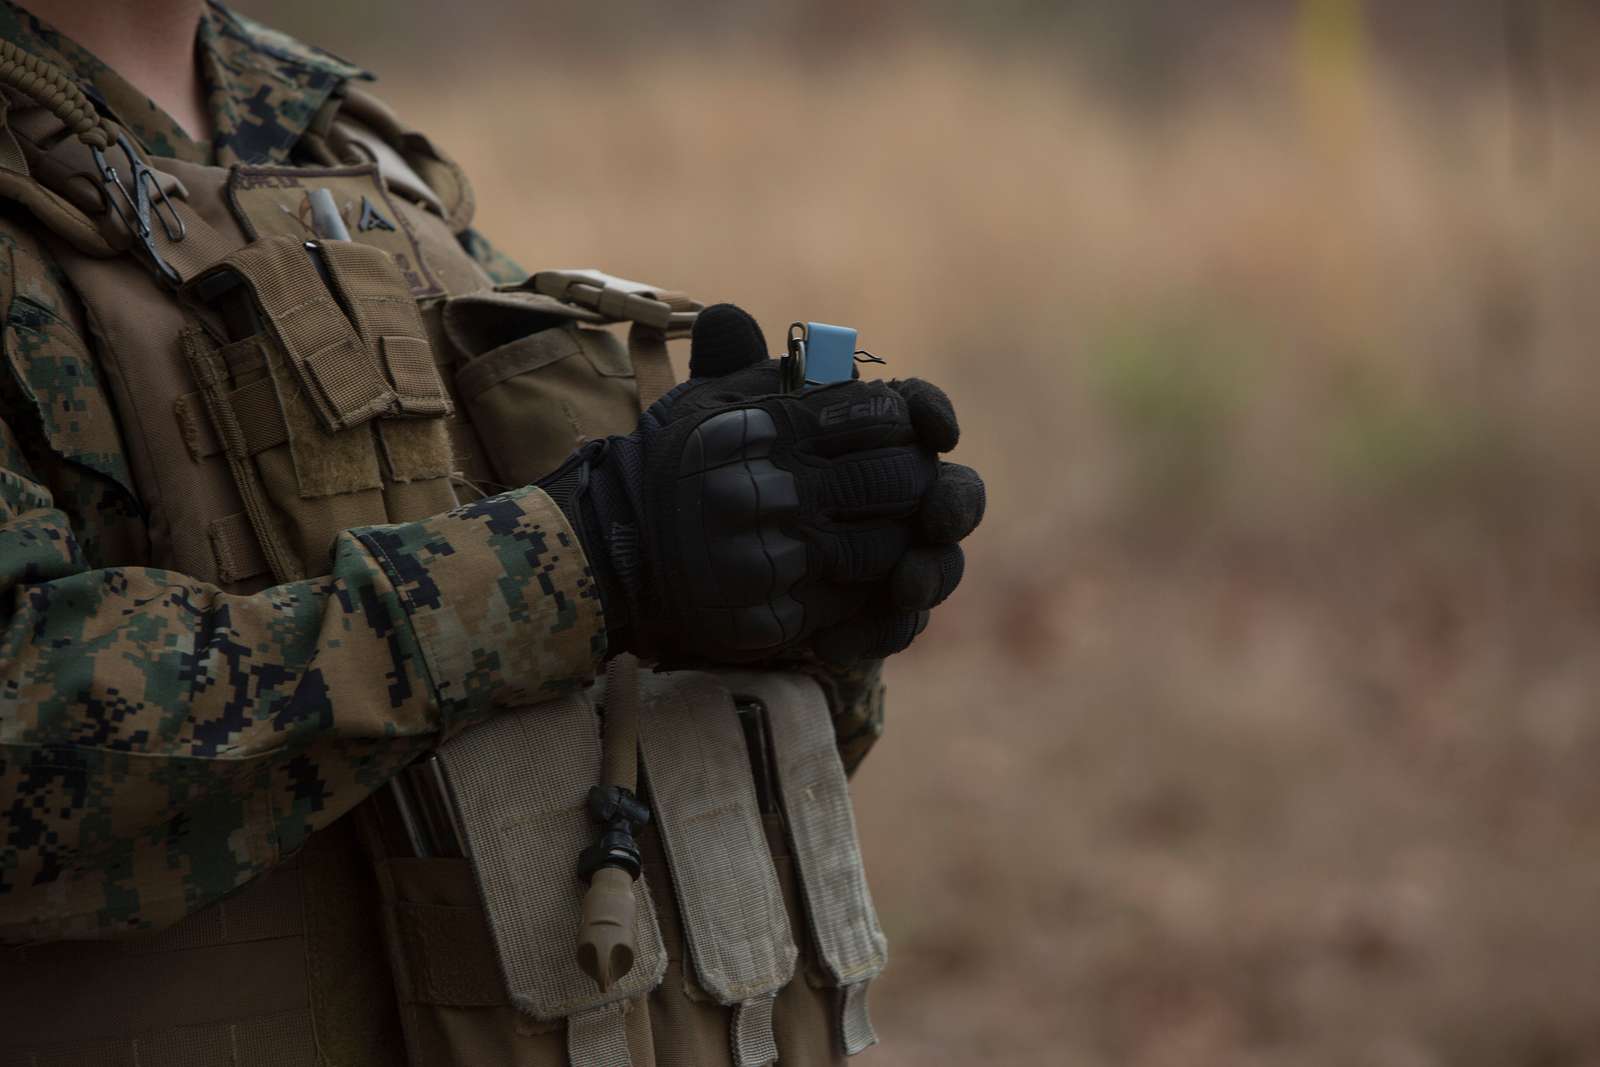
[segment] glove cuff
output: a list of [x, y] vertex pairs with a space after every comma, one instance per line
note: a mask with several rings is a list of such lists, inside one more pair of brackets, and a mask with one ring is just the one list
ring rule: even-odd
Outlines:
[[633, 621], [637, 618], [636, 599], [632, 592], [639, 585], [640, 557], [636, 527], [610, 515], [619, 494], [608, 484], [610, 477], [604, 464], [608, 441], [591, 442], [571, 456], [564, 464], [537, 484], [554, 501], [576, 533], [599, 592], [606, 625], [608, 647], [613, 654], [631, 648]]

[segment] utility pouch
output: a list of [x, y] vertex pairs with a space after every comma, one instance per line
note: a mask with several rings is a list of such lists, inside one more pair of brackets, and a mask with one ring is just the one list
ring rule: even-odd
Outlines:
[[[650, 801], [666, 859], [682, 948], [678, 958], [683, 996], [692, 1001], [711, 1001], [726, 1010], [701, 1015], [700, 1031], [709, 1030], [716, 1046], [731, 1050], [733, 1067], [763, 1067], [779, 1058], [774, 1026], [775, 999], [794, 976], [798, 956], [759, 806], [744, 735], [732, 697], [713, 676], [684, 672], [648, 677], [639, 723], [641, 752]], [[680, 991], [668, 989], [662, 998], [673, 998]]]
[[[445, 310], [446, 330], [460, 349], [479, 352], [455, 371], [455, 387], [500, 485], [511, 486], [533, 483], [559, 466], [573, 450], [591, 438], [631, 432], [639, 414], [637, 383], [623, 344], [606, 330], [584, 326], [560, 308], [530, 307], [508, 294], [481, 294], [449, 300]], [[542, 418], [530, 418], [532, 412], [544, 413]]]
[[377, 853], [391, 960], [397, 979], [411, 1062], [442, 1067], [499, 1063], [546, 1067], [586, 1064], [656, 1064], [645, 996], [664, 974], [666, 959], [647, 884], [635, 883], [637, 959], [622, 981], [604, 993], [578, 968], [575, 951], [584, 887], [576, 872], [577, 857], [592, 836], [586, 796], [601, 774], [600, 723], [589, 694], [580, 693], [493, 717], [441, 745], [437, 755], [465, 858], [405, 856], [403, 836], [371, 819], [369, 838]]
[[[386, 842], [376, 810], [366, 818], [381, 894], [383, 924], [410, 1063], [446, 1067], [485, 1064], [515, 1064], [527, 1067], [564, 1067], [568, 1063], [566, 1030], [560, 1020], [541, 1022], [511, 1005], [470, 861], [463, 858], [409, 856]], [[565, 945], [571, 941], [571, 931], [561, 931], [555, 943]], [[636, 1012], [635, 1026], [647, 1020]]]
[[659, 1065], [835, 1066], [876, 1041], [866, 1010], [867, 983], [884, 967], [886, 950], [866, 886], [842, 764], [834, 747], [825, 697], [814, 680], [798, 674], [679, 672], [645, 678], [639, 722], [641, 761], [654, 821], [640, 843], [668, 954], [667, 975], [648, 1000]]
[[887, 965], [887, 941], [880, 927], [867, 883], [844, 769], [840, 759], [825, 696], [815, 680], [802, 675], [771, 672], [731, 672], [720, 677], [730, 691], [762, 708], [770, 739], [771, 770], [802, 897], [811, 943], [828, 983], [836, 992], [835, 1013], [837, 1040], [845, 1055], [856, 1055], [878, 1041], [867, 1008], [868, 987]]
[[[643, 678], [639, 719], [642, 778], [653, 817], [639, 838], [645, 871], [635, 885], [637, 958], [618, 984], [603, 993], [575, 962], [584, 888], [575, 863], [596, 832], [584, 802], [600, 775], [600, 688], [491, 718], [441, 745], [438, 754], [466, 859], [406, 857], [392, 833], [378, 855], [387, 929], [414, 1062], [433, 1064], [620, 1065], [636, 1067], [813, 1067], [838, 1064], [873, 1041], [865, 1003], [866, 984], [884, 965], [883, 939], [871, 907], [825, 701], [815, 682], [804, 676], [679, 672]], [[733, 694], [751, 694], [742, 713]]]
[[[443, 313], [443, 327], [462, 361], [455, 370], [454, 385], [502, 485], [510, 487], [534, 482], [559, 466], [573, 450], [592, 438], [630, 433], [641, 410], [673, 384], [666, 348], [667, 339], [687, 336], [700, 305], [676, 293], [590, 271], [548, 271], [535, 274], [524, 284], [449, 299]], [[632, 323], [627, 345], [602, 326], [622, 322]], [[530, 412], [549, 413], [540, 419], [530, 418]]]
[[390, 256], [376, 248], [345, 242], [308, 244], [284, 235], [255, 240], [185, 285], [183, 296], [218, 314], [235, 340], [220, 346], [199, 329], [186, 332], [181, 341], [210, 415], [210, 439], [202, 426], [188, 435], [196, 448], [216, 447], [227, 456], [263, 550], [280, 581], [326, 571], [334, 537], [348, 527], [442, 512], [453, 506], [451, 449], [445, 418], [452, 408], [406, 282]]

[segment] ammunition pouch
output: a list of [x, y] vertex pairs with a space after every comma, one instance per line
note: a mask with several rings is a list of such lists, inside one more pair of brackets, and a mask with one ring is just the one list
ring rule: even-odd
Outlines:
[[[453, 297], [443, 308], [443, 327], [459, 357], [453, 382], [501, 486], [531, 484], [557, 468], [577, 447], [591, 438], [631, 433], [640, 411], [670, 388], [673, 379], [665, 342], [687, 335], [700, 305], [679, 294], [589, 271], [553, 271], [534, 274], [525, 284]], [[632, 323], [627, 347], [603, 326], [622, 322]], [[530, 410], [550, 413], [544, 420], [528, 420]]]
[[884, 941], [864, 881], [845, 782], [824, 698], [812, 679], [790, 675], [676, 673], [645, 678], [639, 750], [646, 795], [654, 816], [641, 838], [645, 869], [635, 885], [638, 957], [621, 981], [605, 992], [580, 970], [573, 951], [583, 891], [574, 863], [592, 834], [585, 797], [600, 773], [603, 689], [499, 716], [444, 744], [439, 753], [468, 859], [412, 859], [381, 813], [367, 823], [385, 897], [385, 921], [411, 1057], [416, 1063], [627, 1064], [815, 1065], [836, 1063], [875, 1041], [866, 1010], [866, 987], [885, 965]]
[[204, 330], [190, 329], [182, 336], [183, 350], [206, 404], [211, 423], [274, 572], [286, 580], [327, 572], [334, 537], [352, 525], [439, 513], [454, 506], [450, 438], [444, 419], [453, 409], [414, 302], [393, 260], [379, 249], [343, 242], [309, 245], [289, 237], [267, 237], [251, 243], [188, 283], [183, 293], [231, 323], [250, 323], [247, 335], [218, 346]]

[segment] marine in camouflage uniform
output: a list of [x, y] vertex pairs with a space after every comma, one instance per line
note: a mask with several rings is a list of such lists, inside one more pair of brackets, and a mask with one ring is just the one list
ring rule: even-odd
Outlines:
[[[6, 316], [0, 383], [0, 912], [0, 941], [20, 944], [103, 937], [169, 925], [255, 879], [369, 796], [419, 753], [499, 709], [526, 705], [590, 683], [608, 651], [600, 596], [572, 525], [544, 491], [531, 487], [488, 497], [422, 521], [347, 531], [334, 545], [330, 574], [234, 596], [180, 573], [153, 568], [149, 533], [86, 311], [25, 214], [10, 208], [0, 219], [0, 305]], [[103, 110], [127, 128], [150, 156], [214, 165], [299, 163], [297, 148], [325, 101], [368, 73], [214, 5], [202, 16], [197, 51], [216, 135], [200, 145], [119, 74], [9, 0], [0, 0], [0, 37], [74, 74]], [[853, 768], [881, 730], [882, 690], [874, 660], [843, 669], [806, 664], [825, 684], [845, 762]], [[495, 282], [515, 282], [523, 272], [477, 232], [466, 230], [459, 243]]]
[[[393, 529], [351, 532], [337, 545], [333, 574], [241, 598], [224, 596], [179, 574], [147, 568], [143, 515], [119, 441], [117, 418], [90, 353], [94, 343], [81, 306], [23, 221], [0, 221], [0, 300], [6, 307], [8, 372], [0, 375], [0, 562], [4, 627], [0, 653], [0, 809], [8, 820], [0, 862], [0, 938], [22, 940], [81, 937], [167, 923], [248, 881], [264, 867], [261, 849], [241, 849], [243, 829], [272, 842], [265, 855], [292, 853], [309, 833], [347, 811], [436, 736], [503, 707], [588, 682], [606, 650], [601, 614], [582, 556], [562, 515], [535, 489], [499, 496], [463, 512]], [[79, 74], [153, 154], [203, 162], [288, 163], [311, 116], [345, 80], [368, 77], [350, 64], [214, 6], [204, 16], [198, 44], [217, 133], [211, 146], [198, 144], [115, 72], [17, 6], [0, 4], [0, 36]], [[174, 793], [207, 794], [222, 785], [226, 794], [191, 812], [192, 826], [168, 826]], [[156, 900], [132, 887], [154, 866], [170, 871], [171, 893]], [[492, 268], [510, 268], [481, 238], [467, 244]], [[473, 656], [431, 651], [429, 641], [441, 633]], [[63, 890], [75, 903], [62, 914]]]

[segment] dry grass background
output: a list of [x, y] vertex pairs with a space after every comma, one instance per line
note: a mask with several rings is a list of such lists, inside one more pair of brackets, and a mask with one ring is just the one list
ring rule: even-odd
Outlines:
[[1519, 166], [1506, 96], [1492, 78], [1437, 108], [1372, 65], [1295, 65], [1267, 47], [1248, 72], [1223, 70], [1155, 117], [1111, 101], [1052, 56], [980, 51], [925, 39], [815, 71], [763, 50], [640, 57], [607, 67], [457, 60], [385, 79], [387, 96], [462, 161], [477, 183], [482, 228], [529, 267], [591, 265], [746, 304], [776, 340], [794, 317], [853, 323], [894, 373], [938, 380], [956, 397], [966, 433], [958, 455], [989, 479], [992, 506], [971, 547], [967, 581], [915, 648], [892, 664], [890, 733], [855, 781], [867, 856], [894, 959], [874, 998], [883, 1044], [866, 1064], [1289, 1065], [1308, 1067], [1573, 1067], [1600, 1063], [1600, 504], [1600, 378], [1592, 341], [1600, 326], [1600, 157], [1592, 108], [1555, 117], [1543, 156]]

